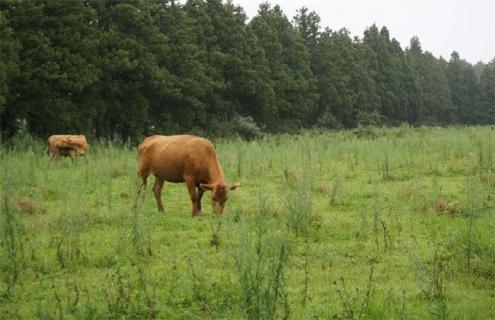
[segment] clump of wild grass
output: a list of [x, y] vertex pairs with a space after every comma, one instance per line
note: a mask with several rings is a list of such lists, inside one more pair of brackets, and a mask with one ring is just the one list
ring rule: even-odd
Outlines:
[[15, 199], [15, 206], [18, 211], [23, 214], [27, 215], [31, 215], [37, 213], [45, 214], [47, 211], [46, 207], [37, 203], [31, 198], [27, 196], [20, 196]]
[[51, 234], [51, 238], [50, 245], [55, 248], [57, 259], [61, 268], [77, 268], [77, 266], [84, 263], [86, 259], [81, 244], [81, 237], [84, 227], [84, 217], [81, 211], [82, 204], [73, 205], [67, 201], [69, 199], [64, 199], [62, 203], [63, 207], [57, 220], [58, 232]]
[[433, 303], [434, 307], [433, 312], [438, 319], [448, 319], [449, 317], [447, 306], [447, 296], [448, 282], [451, 276], [451, 270], [449, 264], [450, 256], [440, 253], [440, 248], [437, 244], [431, 260], [423, 260], [417, 251], [413, 257], [416, 268], [416, 275], [422, 285], [421, 290], [424, 299]]
[[333, 282], [336, 291], [338, 296], [341, 308], [341, 312], [333, 316], [334, 319], [361, 319], [366, 318], [366, 312], [371, 303], [372, 293], [375, 281], [374, 276], [374, 265], [371, 265], [366, 286], [364, 290], [362, 290], [358, 287], [350, 288], [344, 277], [340, 277], [338, 280]]
[[379, 167], [382, 177], [382, 178], [384, 181], [388, 181], [392, 179], [391, 170], [390, 157], [388, 153], [384, 153], [383, 157], [380, 161], [380, 165]]
[[311, 190], [311, 183], [309, 179], [305, 179], [295, 184], [286, 194], [285, 200], [286, 210], [286, 223], [289, 229], [293, 231], [298, 236], [308, 236], [312, 230], [312, 225], [315, 218], [312, 211], [313, 201], [313, 196]]
[[57, 312], [59, 318], [64, 318], [67, 314], [75, 315], [79, 307], [80, 302], [82, 293], [77, 282], [73, 279], [67, 278], [65, 282], [65, 286], [63, 288], [59, 288], [55, 283], [55, 281], [52, 282], [52, 290]]
[[473, 252], [477, 242], [475, 238], [477, 229], [476, 222], [483, 212], [490, 209], [495, 208], [492, 206], [484, 206], [484, 196], [483, 192], [482, 187], [477, 179], [468, 178], [466, 186], [467, 202], [467, 206], [466, 210], [464, 214], [468, 219], [468, 227], [466, 233], [467, 233], [464, 239], [466, 251], [466, 267], [469, 273], [471, 271], [472, 267]]
[[129, 281], [119, 269], [118, 269], [113, 272], [109, 273], [106, 278], [105, 286], [103, 291], [107, 309], [110, 316], [114, 317], [128, 315], [131, 313], [132, 294], [132, 290]]
[[207, 282], [201, 270], [196, 267], [193, 263], [191, 257], [187, 257], [187, 263], [189, 267], [191, 275], [192, 281], [192, 299], [200, 304], [202, 310], [206, 318], [207, 317], [211, 317], [210, 312], [210, 304], [211, 306], [210, 297], [211, 285]]
[[210, 240], [209, 242], [211, 246], [214, 246], [218, 251], [221, 242], [220, 241], [220, 228], [222, 224], [222, 217], [220, 216], [214, 216], [210, 222], [211, 235]]
[[106, 276], [104, 286], [102, 290], [106, 311], [105, 318], [116, 318], [145, 319], [154, 319], [159, 317], [159, 313], [156, 307], [157, 303], [156, 292], [156, 287], [148, 280], [150, 272], [136, 261], [131, 261], [134, 267], [125, 271], [119, 267], [108, 272]]
[[337, 195], [339, 192], [341, 188], [341, 178], [338, 176], [337, 176], [334, 181], [333, 185], [329, 194], [329, 201], [331, 205], [335, 204], [335, 202]]
[[278, 229], [266, 203], [266, 199], [262, 197], [259, 211], [252, 222], [244, 220], [239, 233], [239, 241], [236, 259], [236, 265], [240, 284], [241, 306], [247, 319], [262, 319], [285, 318], [289, 316], [290, 311], [287, 299], [285, 272], [287, 267], [289, 252], [288, 234], [283, 230]]
[[493, 167], [493, 155], [489, 147], [485, 146], [487, 145], [481, 141], [479, 141], [478, 144], [478, 170], [481, 172], [491, 172], [491, 171]]
[[15, 285], [19, 282], [22, 270], [22, 260], [24, 248], [22, 233], [22, 226], [11, 204], [11, 199], [10, 199], [12, 191], [10, 187], [12, 182], [12, 178], [8, 173], [2, 174], [3, 181], [1, 188], [2, 193], [0, 206], [1, 220], [1, 225], [2, 225], [0, 246], [6, 251], [6, 263], [4, 266], [3, 280], [6, 288], [4, 293], [5, 297], [9, 297]]

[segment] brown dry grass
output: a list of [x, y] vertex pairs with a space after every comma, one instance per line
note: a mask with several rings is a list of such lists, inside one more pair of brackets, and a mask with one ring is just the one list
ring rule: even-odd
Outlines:
[[24, 214], [29, 215], [37, 213], [46, 213], [46, 207], [35, 202], [32, 198], [25, 196], [21, 196], [16, 198], [14, 202], [15, 206], [19, 211], [20, 213]]

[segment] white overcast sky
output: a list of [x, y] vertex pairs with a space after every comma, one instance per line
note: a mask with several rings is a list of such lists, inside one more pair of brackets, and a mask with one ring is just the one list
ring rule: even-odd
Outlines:
[[[495, 0], [270, 0], [271, 5], [279, 4], [288, 18], [292, 21], [297, 9], [304, 6], [317, 13], [321, 18], [321, 27], [329, 27], [333, 30], [338, 30], [344, 27], [351, 31], [352, 35], [362, 38], [364, 29], [375, 23], [378, 27], [385, 26], [389, 29], [390, 35], [398, 40], [403, 48], [409, 45], [409, 40], [416, 35], [420, 40], [423, 50], [430, 51], [436, 56], [442, 56], [449, 61], [451, 52], [456, 50], [462, 58], [472, 63], [480, 61], [487, 62], [495, 58]], [[261, 0], [233, 0], [234, 3], [240, 5], [245, 11], [249, 19], [256, 15]]]

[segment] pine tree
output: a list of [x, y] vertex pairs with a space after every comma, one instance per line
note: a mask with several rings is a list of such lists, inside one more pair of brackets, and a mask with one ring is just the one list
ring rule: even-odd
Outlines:
[[89, 126], [88, 115], [89, 111], [82, 107], [77, 101], [84, 99], [83, 91], [98, 80], [98, 70], [87, 57], [91, 55], [94, 44], [91, 39], [95, 31], [91, 23], [94, 19], [94, 13], [87, 3], [75, 1], [53, 1], [49, 2], [21, 1], [13, 1], [6, 11], [16, 38], [20, 43], [19, 56], [19, 72], [11, 81], [11, 90], [15, 92], [16, 98], [11, 100], [10, 107], [16, 110], [16, 117], [26, 120], [29, 130], [40, 135], [47, 135], [58, 131], [81, 132]]
[[100, 101], [97, 122], [97, 134], [109, 137], [136, 138], [146, 132], [148, 125], [150, 100], [154, 98], [154, 93], [158, 90], [168, 90], [168, 70], [159, 67], [158, 61], [166, 52], [166, 37], [158, 31], [158, 27], [151, 15], [155, 8], [153, 3], [145, 1], [128, 1], [111, 2], [103, 1], [98, 3], [98, 18], [101, 37], [99, 44], [99, 65], [102, 75], [98, 85]]
[[[18, 70], [18, 56], [19, 44], [17, 40], [14, 36], [14, 31], [10, 26], [4, 10], [8, 10], [1, 7], [0, 14], [0, 98], [0, 144], [2, 141], [2, 135], [11, 135], [16, 131], [15, 120], [17, 117], [16, 110], [9, 106], [13, 103], [12, 98], [16, 95], [12, 94], [11, 82], [13, 78], [17, 76]], [[7, 2], [3, 4], [8, 8]]]
[[485, 116], [482, 109], [480, 107], [478, 100], [479, 95], [478, 90], [478, 81], [472, 66], [464, 60], [461, 59], [458, 53], [454, 51], [451, 56], [446, 72], [452, 94], [452, 102], [454, 113], [452, 114], [451, 121], [462, 124], [478, 124], [484, 121]]
[[363, 43], [369, 47], [374, 53], [376, 63], [371, 71], [373, 77], [376, 84], [380, 89], [378, 93], [380, 97], [380, 113], [388, 124], [397, 124], [412, 119], [416, 102], [410, 98], [414, 96], [415, 88], [408, 85], [411, 80], [410, 69], [406, 66], [405, 55], [398, 42], [394, 39], [390, 39], [389, 30], [384, 26], [380, 30], [374, 25], [364, 31], [364, 36]]
[[410, 42], [410, 46], [406, 51], [406, 58], [412, 74], [412, 80], [416, 89], [416, 101], [417, 105], [413, 123], [424, 124], [447, 124], [448, 115], [451, 111], [452, 107], [450, 88], [446, 75], [439, 61], [430, 52], [423, 52], [419, 39], [417, 37], [413, 37]]
[[224, 114], [228, 120], [239, 115], [252, 116], [256, 122], [268, 127], [275, 116], [275, 111], [272, 103], [274, 95], [271, 89], [272, 84], [269, 75], [268, 63], [254, 33], [246, 25], [246, 16], [242, 9], [229, 2], [223, 5], [221, 0], [208, 0], [206, 4], [206, 11], [211, 22], [213, 32], [216, 36], [214, 41], [210, 47], [212, 65], [219, 74], [223, 85], [217, 92], [216, 107], [212, 111], [218, 119], [218, 114]]
[[487, 117], [480, 123], [489, 123], [493, 124], [495, 121], [495, 58], [486, 65], [482, 72], [480, 76], [480, 97], [479, 102], [482, 109], [482, 114]]
[[317, 97], [315, 85], [315, 79], [310, 68], [310, 58], [308, 50], [301, 36], [283, 13], [278, 5], [272, 8], [265, 2], [259, 7], [258, 15], [251, 20], [249, 27], [256, 35], [268, 61], [270, 72], [270, 76], [275, 94], [274, 104], [277, 111], [278, 122], [273, 124], [275, 129], [285, 131], [299, 128], [309, 125]]

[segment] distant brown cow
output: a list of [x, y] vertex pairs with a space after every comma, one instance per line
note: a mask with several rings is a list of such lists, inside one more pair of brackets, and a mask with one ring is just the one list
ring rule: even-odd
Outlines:
[[212, 191], [211, 196], [214, 214], [222, 214], [227, 198], [227, 191], [236, 189], [240, 184], [226, 185], [223, 171], [218, 161], [213, 144], [204, 138], [191, 135], [163, 136], [155, 135], [147, 138], [140, 145], [138, 149], [139, 163], [138, 174], [142, 179], [144, 187], [146, 184], [147, 178], [150, 174], [154, 174], [156, 178], [153, 190], [159, 211], [164, 211], [161, 196], [161, 191], [165, 180], [176, 183], [186, 182], [192, 205], [192, 215], [196, 217], [201, 211], [201, 198], [206, 190]]
[[85, 155], [87, 151], [88, 145], [86, 139], [84, 135], [53, 135], [48, 138], [49, 149], [48, 154], [50, 159], [60, 159], [61, 156], [73, 158], [77, 154], [81, 155]]

